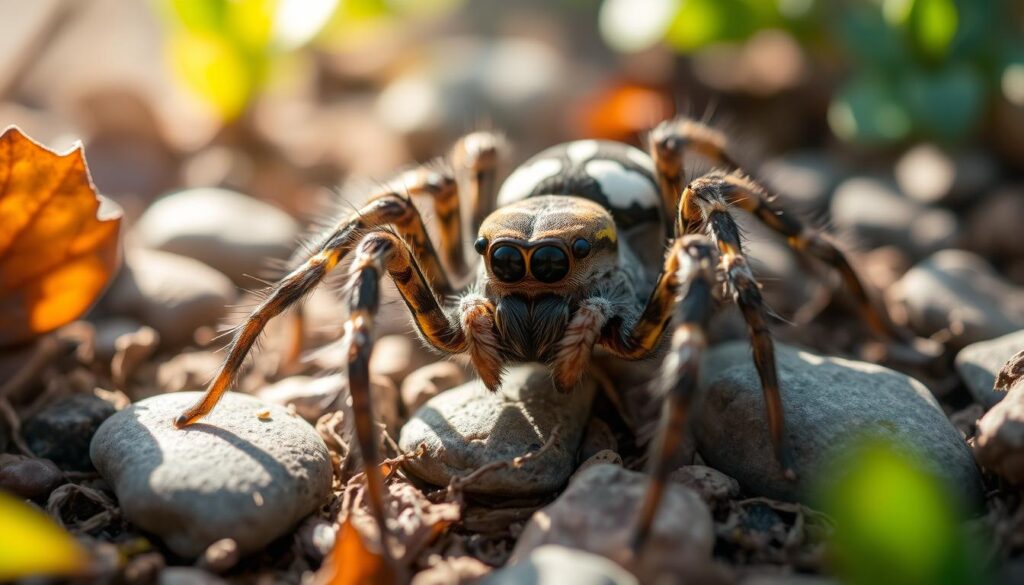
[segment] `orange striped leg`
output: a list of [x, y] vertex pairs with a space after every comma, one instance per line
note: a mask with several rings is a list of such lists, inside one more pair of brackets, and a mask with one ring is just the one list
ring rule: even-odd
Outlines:
[[381, 538], [386, 534], [383, 479], [377, 466], [379, 456], [371, 406], [369, 364], [373, 346], [373, 322], [380, 303], [380, 280], [385, 271], [390, 275], [413, 315], [417, 326], [425, 339], [437, 348], [450, 353], [466, 351], [466, 337], [459, 326], [449, 321], [407, 246], [393, 234], [381, 231], [368, 234], [357, 247], [350, 270], [351, 278], [348, 289], [350, 293], [349, 305], [350, 313], [345, 325], [344, 341], [348, 350], [348, 374], [356, 438], [363, 458], [371, 506], [380, 530]]
[[779, 386], [773, 341], [766, 320], [766, 306], [760, 291], [760, 286], [749, 269], [741, 245], [739, 228], [726, 208], [715, 206], [708, 215], [707, 228], [712, 238], [716, 243], [720, 252], [722, 267], [736, 302], [747, 324], [752, 346], [754, 363], [759, 376], [765, 400], [769, 430], [776, 455], [786, 477], [792, 480], [796, 477], [786, 437], [783, 405]]
[[713, 311], [714, 301], [716, 255], [712, 243], [703, 236], [686, 236], [685, 255], [679, 272], [685, 291], [675, 311], [676, 319], [669, 352], [662, 362], [656, 388], [657, 392], [666, 399], [662, 421], [651, 447], [650, 464], [651, 480], [642, 503], [633, 542], [634, 551], [639, 551], [649, 536], [663, 493], [670, 467], [684, 438], [698, 384], [700, 358], [706, 346], [706, 329]]
[[351, 249], [356, 236], [368, 230], [391, 224], [413, 242], [412, 247], [422, 261], [434, 270], [429, 274], [431, 284], [443, 295], [452, 289], [426, 234], [421, 217], [409, 200], [394, 193], [386, 192], [375, 197], [361, 209], [340, 224], [320, 242], [314, 255], [277, 283], [266, 298], [236, 330], [227, 350], [227, 357], [201, 399], [177, 418], [174, 423], [179, 428], [192, 424], [208, 414], [234, 382], [246, 357], [268, 322], [289, 307], [293, 306], [321, 282], [325, 275], [339, 263]]
[[842, 278], [845, 287], [853, 296], [861, 315], [874, 333], [884, 339], [903, 337], [891, 323], [886, 312], [874, 302], [863, 283], [844, 254], [824, 235], [802, 224], [794, 214], [783, 211], [772, 199], [761, 185], [737, 171], [720, 177], [724, 188], [729, 190], [731, 202], [751, 213], [772, 230], [786, 237], [789, 244], [796, 251], [818, 259], [838, 271]]

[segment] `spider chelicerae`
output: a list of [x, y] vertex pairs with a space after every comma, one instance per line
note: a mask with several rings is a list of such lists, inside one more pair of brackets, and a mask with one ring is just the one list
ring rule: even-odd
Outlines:
[[[515, 362], [548, 363], [557, 387], [570, 392], [588, 368], [593, 355], [602, 352], [632, 361], [659, 356], [662, 368], [653, 383], [664, 398], [665, 415], [652, 445], [651, 481], [638, 516], [633, 546], [640, 547], [647, 537], [696, 392], [700, 357], [706, 346], [706, 327], [722, 292], [737, 304], [746, 322], [765, 399], [771, 441], [786, 476], [795, 477], [785, 439], [784, 420], [773, 347], [760, 288], [745, 257], [733, 210], [742, 208], [785, 237], [793, 248], [838, 270], [865, 323], [879, 338], [892, 339], [899, 333], [868, 292], [842, 252], [827, 237], [781, 209], [758, 182], [742, 172], [728, 153], [724, 134], [692, 119], [679, 118], [663, 122], [649, 133], [647, 152], [616, 141], [580, 140], [551, 147], [522, 164], [497, 188], [498, 163], [505, 143], [492, 132], [474, 132], [456, 142], [447, 165], [427, 165], [402, 173], [369, 198], [364, 207], [340, 220], [321, 237], [296, 268], [274, 285], [264, 300], [235, 331], [225, 361], [202, 398], [175, 421], [177, 427], [189, 426], [209, 413], [236, 379], [243, 361], [268, 321], [301, 300], [349, 255], [348, 315], [344, 330], [355, 435], [363, 457], [371, 508], [384, 535], [385, 504], [371, 409], [369, 364], [374, 340], [374, 321], [380, 302], [380, 279], [387, 273], [407, 305], [422, 340], [443, 354], [465, 354], [487, 388], [499, 389], [504, 367]], [[473, 248], [481, 259], [467, 287], [453, 286], [471, 273], [464, 250], [460, 189], [470, 208], [468, 220], [476, 234]], [[431, 198], [439, 226], [438, 248], [434, 247], [412, 198], [421, 195]], [[685, 158], [696, 154], [718, 169], [692, 180], [685, 178]]]

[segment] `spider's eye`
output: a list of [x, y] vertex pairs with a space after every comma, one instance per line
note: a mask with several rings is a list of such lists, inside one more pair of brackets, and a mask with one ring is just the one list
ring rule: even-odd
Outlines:
[[553, 246], [543, 246], [534, 251], [531, 258], [530, 265], [531, 272], [536, 279], [545, 283], [552, 283], [557, 282], [566, 276], [569, 270], [569, 262], [567, 256], [559, 247]]
[[488, 243], [487, 238], [483, 237], [479, 237], [474, 243], [474, 248], [477, 253], [481, 255], [485, 253]]
[[510, 246], [499, 246], [491, 252], [491, 272], [501, 281], [510, 283], [519, 281], [525, 276], [526, 270], [525, 262], [521, 253], [517, 248]]
[[591, 244], [586, 239], [580, 238], [574, 241], [572, 245], [572, 251], [574, 256], [578, 259], [584, 258], [591, 252]]

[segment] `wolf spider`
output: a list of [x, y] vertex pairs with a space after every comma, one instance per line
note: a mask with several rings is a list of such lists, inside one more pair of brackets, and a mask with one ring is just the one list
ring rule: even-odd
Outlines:
[[[498, 389], [506, 363], [538, 361], [549, 365], [558, 388], [569, 392], [581, 378], [596, 351], [633, 361], [663, 354], [655, 385], [665, 399], [664, 416], [652, 445], [651, 480], [638, 517], [633, 544], [637, 551], [647, 537], [697, 389], [699, 359], [707, 344], [706, 328], [721, 294], [731, 295], [746, 322], [765, 400], [771, 441], [786, 476], [795, 477], [785, 439], [784, 419], [773, 346], [759, 284], [749, 268], [732, 210], [743, 209], [783, 236], [795, 250], [829, 264], [839, 272], [865, 323], [882, 339], [892, 339], [895, 330], [884, 311], [877, 307], [842, 252], [831, 241], [778, 207], [763, 186], [742, 171], [727, 153], [725, 135], [701, 123], [683, 118], [662, 122], [649, 135], [647, 152], [614, 141], [582, 140], [554, 146], [528, 160], [508, 176], [495, 197], [498, 160], [503, 144], [497, 135], [480, 131], [461, 138], [452, 150], [451, 166], [428, 165], [402, 174], [323, 235], [303, 263], [273, 286], [268, 296], [236, 330], [223, 365], [201, 399], [176, 419], [176, 427], [188, 426], [208, 414], [235, 379], [246, 355], [269, 320], [302, 299], [351, 253], [347, 319], [344, 330], [355, 433], [364, 460], [371, 507], [384, 536], [384, 492], [371, 413], [369, 364], [382, 275], [391, 276], [425, 342], [443, 354], [466, 354], [487, 389]], [[482, 259], [469, 285], [457, 290], [449, 273], [468, 278], [459, 195], [460, 181], [472, 208], [470, 221], [477, 233], [473, 247]], [[435, 249], [411, 196], [430, 196], [439, 222], [440, 253]], [[684, 173], [684, 157], [696, 153], [719, 169], [687, 182]]]

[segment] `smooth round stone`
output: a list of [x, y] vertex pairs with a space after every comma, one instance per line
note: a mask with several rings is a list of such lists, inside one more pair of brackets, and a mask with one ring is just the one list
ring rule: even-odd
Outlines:
[[106, 421], [95, 435], [91, 447], [92, 460], [103, 477], [113, 486], [126, 519], [159, 537], [176, 553], [187, 558], [201, 554], [210, 544], [228, 537], [236, 542], [242, 554], [255, 552], [283, 534], [325, 502], [331, 487], [332, 469], [328, 450], [312, 426], [279, 405], [270, 405], [246, 395], [229, 391], [209, 417], [185, 429], [175, 429], [171, 421], [202, 394], [197, 391], [159, 395], [134, 404]]
[[1002, 279], [984, 258], [963, 250], [947, 249], [936, 253], [916, 265], [901, 278], [890, 291], [892, 299], [905, 307], [911, 328], [920, 335], [929, 336], [956, 323], [962, 324], [962, 331], [956, 331], [949, 343], [955, 347], [962, 347], [968, 344], [1001, 336], [1024, 328], [1024, 289], [1016, 287]]
[[300, 224], [285, 212], [254, 198], [230, 190], [215, 188], [195, 188], [167, 195], [150, 206], [135, 225], [133, 232], [145, 246], [196, 259], [220, 271], [240, 286], [252, 287], [259, 283], [248, 276], [265, 276], [269, 267], [268, 258], [288, 259], [301, 232]]
[[784, 478], [770, 441], [761, 387], [751, 358], [749, 343], [737, 342], [717, 346], [708, 353], [702, 369], [704, 402], [693, 424], [698, 450], [708, 465], [738, 480], [746, 493], [793, 501], [809, 502], [818, 488], [826, 488], [836, 480], [834, 462], [865, 439], [881, 439], [912, 454], [924, 469], [945, 481], [970, 506], [981, 501], [983, 494], [979, 473], [966, 443], [949, 421], [928, 389], [915, 379], [878, 365], [833, 357], [825, 357], [782, 344], [776, 344], [776, 357], [786, 420], [786, 432], [799, 478], [795, 483]]
[[200, 326], [214, 324], [227, 314], [228, 308], [237, 299], [237, 290], [233, 283], [221, 273], [198, 261], [182, 256], [154, 250], [134, 249], [127, 253], [124, 268], [104, 298], [103, 304], [114, 314], [134, 318], [159, 332], [162, 349], [169, 349], [189, 344], [192, 340], [195, 330]]
[[833, 159], [815, 150], [809, 150], [789, 154], [769, 161], [762, 166], [759, 173], [762, 177], [766, 178], [783, 205], [795, 212], [803, 214], [819, 214], [827, 210], [833, 192], [841, 177], [842, 171]]
[[998, 178], [998, 170], [992, 158], [980, 151], [964, 151], [949, 153], [932, 144], [922, 144], [909, 149], [897, 162], [894, 171], [895, 177], [902, 192], [914, 199], [926, 203], [958, 203], [977, 198], [984, 194]]
[[512, 367], [506, 373], [500, 390], [490, 393], [479, 379], [449, 390], [431, 399], [415, 413], [402, 429], [399, 444], [404, 451], [413, 451], [423, 442], [428, 447], [425, 456], [407, 461], [404, 468], [418, 477], [436, 485], [447, 485], [452, 477], [464, 476], [490, 463], [506, 461], [537, 451], [546, 443], [555, 427], [559, 428], [557, 438], [548, 450], [517, 468], [504, 467], [488, 473], [465, 487], [466, 491], [475, 493], [518, 496], [551, 492], [561, 487], [575, 468], [575, 459], [589, 416], [596, 385], [590, 378], [569, 393], [560, 393], [554, 388], [549, 369], [539, 363]]
[[960, 228], [955, 215], [948, 210], [929, 207], [900, 194], [890, 182], [868, 177], [854, 177], [844, 181], [836, 188], [831, 204], [832, 220], [840, 230], [849, 233], [858, 243], [876, 246], [892, 244], [910, 252], [914, 257], [921, 257], [952, 244]]
[[24, 426], [23, 434], [29, 447], [37, 457], [48, 459], [55, 463], [62, 469], [76, 471], [92, 471], [92, 464], [90, 460], [90, 442], [100, 426], [109, 417], [115, 414], [115, 407], [110, 403], [92, 394], [76, 394], [52, 403], [27, 420]]
[[[636, 525], [637, 516], [651, 479], [646, 474], [628, 470], [616, 465], [600, 464], [585, 469], [576, 475], [566, 490], [551, 504], [535, 513], [523, 529], [513, 553], [513, 561], [525, 558], [543, 545], [554, 544], [585, 550], [589, 552], [615, 558], [630, 546]], [[713, 521], [709, 508], [695, 491], [679, 483], [667, 483], [646, 545], [651, 549], [661, 551], [671, 550], [694, 561], [710, 558], [715, 538]]]
[[558, 583], [568, 585], [639, 585], [637, 578], [614, 562], [601, 556], [583, 551], [556, 545], [546, 545], [538, 548], [522, 561], [490, 574], [482, 581], [482, 585], [546, 585]]
[[954, 365], [974, 399], [987, 410], [1003, 399], [1007, 392], [993, 390], [996, 376], [1009, 359], [1019, 351], [1024, 350], [1024, 329], [993, 339], [968, 345], [957, 354]]

